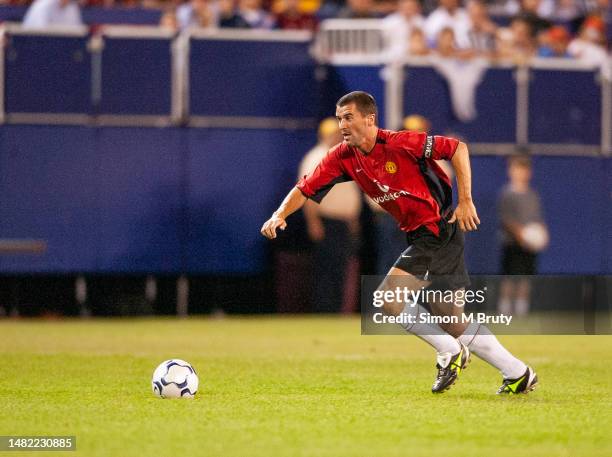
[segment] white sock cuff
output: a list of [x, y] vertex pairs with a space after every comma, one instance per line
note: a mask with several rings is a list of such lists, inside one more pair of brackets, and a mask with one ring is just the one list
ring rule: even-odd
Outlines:
[[479, 332], [481, 332], [481, 327], [484, 327], [480, 324], [475, 322], [471, 322], [467, 327], [462, 335], [457, 339], [467, 347], [470, 348], [470, 346]]
[[[402, 310], [402, 314], [411, 315], [417, 315], [419, 305], [416, 303], [411, 301], [407, 301], [403, 309]], [[406, 322], [400, 324], [406, 331], [410, 332], [410, 329], [414, 326], [416, 322], [410, 323]]]

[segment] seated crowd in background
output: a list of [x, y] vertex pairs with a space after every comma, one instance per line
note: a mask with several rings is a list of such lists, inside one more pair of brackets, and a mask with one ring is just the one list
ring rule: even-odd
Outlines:
[[[388, 59], [397, 59], [407, 56], [437, 55], [449, 58], [467, 59], [475, 57], [510, 59], [520, 62], [535, 57], [577, 58], [593, 64], [600, 64], [606, 59], [610, 40], [612, 14], [608, 0], [506, 0], [493, 4], [479, 0], [404, 0], [142, 0], [35, 0], [23, 23], [41, 24], [40, 16], [52, 14], [59, 18], [80, 21], [74, 10], [77, 6], [130, 7], [137, 6], [163, 9], [160, 26], [177, 31], [190, 27], [221, 28], [316, 30], [318, 22], [325, 18], [344, 18], [349, 19], [382, 18], [386, 35]], [[7, 4], [24, 4], [24, 0], [10, 0]], [[38, 16], [35, 22], [27, 16]], [[494, 21], [491, 11], [496, 13]]]

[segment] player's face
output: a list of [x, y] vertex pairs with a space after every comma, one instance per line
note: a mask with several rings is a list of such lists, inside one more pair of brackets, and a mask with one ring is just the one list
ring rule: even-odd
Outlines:
[[345, 105], [336, 107], [336, 118], [338, 119], [340, 132], [344, 140], [348, 145], [358, 147], [363, 144], [364, 141], [369, 128], [374, 124], [374, 115], [364, 115], [359, 111], [354, 103], [352, 103]]

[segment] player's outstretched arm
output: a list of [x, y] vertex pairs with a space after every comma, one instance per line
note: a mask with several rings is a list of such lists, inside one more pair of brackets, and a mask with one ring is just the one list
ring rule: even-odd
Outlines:
[[477, 230], [477, 227], [480, 223], [475, 207], [472, 200], [471, 189], [471, 170], [467, 145], [462, 142], [460, 142], [451, 160], [456, 175], [458, 194], [458, 204], [449, 222], [457, 222], [461, 230], [466, 231]]
[[273, 214], [270, 219], [264, 223], [261, 229], [261, 234], [269, 239], [273, 239], [277, 236], [276, 231], [279, 227], [282, 231], [287, 227], [286, 219], [289, 215], [301, 208], [307, 200], [307, 199], [297, 187], [294, 187], [285, 198], [277, 210]]

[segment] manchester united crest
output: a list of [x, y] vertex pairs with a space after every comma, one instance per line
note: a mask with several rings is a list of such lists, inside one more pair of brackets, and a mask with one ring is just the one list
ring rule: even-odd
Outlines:
[[385, 165], [385, 171], [388, 173], [393, 174], [397, 172], [397, 164], [391, 161], [387, 161]]

